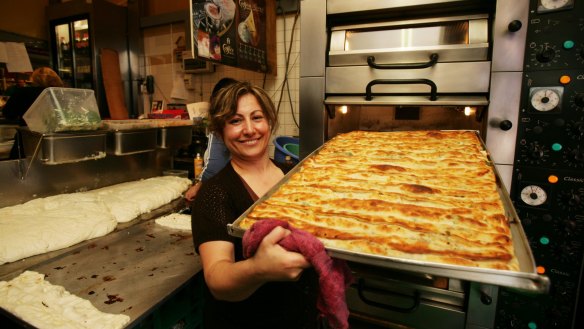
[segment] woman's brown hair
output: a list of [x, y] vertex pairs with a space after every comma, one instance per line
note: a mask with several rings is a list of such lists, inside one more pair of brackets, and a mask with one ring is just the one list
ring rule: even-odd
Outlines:
[[64, 85], [61, 79], [55, 71], [50, 68], [46, 67], [40, 67], [33, 71], [31, 75], [31, 81], [34, 86], [47, 87], [63, 87]]
[[260, 105], [263, 113], [266, 117], [272, 133], [277, 129], [277, 117], [275, 107], [270, 97], [263, 89], [248, 82], [236, 82], [218, 91], [211, 101], [209, 113], [209, 126], [210, 130], [222, 136], [225, 125], [228, 119], [236, 114], [238, 101], [242, 96], [250, 94], [254, 96]]

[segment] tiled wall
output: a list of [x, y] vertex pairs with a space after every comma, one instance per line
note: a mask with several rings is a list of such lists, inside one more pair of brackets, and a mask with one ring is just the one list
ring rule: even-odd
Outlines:
[[[279, 127], [275, 135], [299, 136], [297, 122], [299, 122], [298, 95], [299, 86], [300, 16], [294, 28], [293, 42], [290, 49], [290, 43], [294, 24], [295, 16], [291, 14], [277, 16], [277, 75], [267, 75], [223, 65], [216, 65], [216, 72], [210, 73], [194, 74], [191, 80], [193, 89], [186, 89], [180, 63], [173, 55], [176, 44], [184, 41], [187, 27], [181, 23], [145, 29], [143, 34], [145, 56], [142, 61], [143, 65], [141, 69], [144, 75], [154, 75], [155, 87], [154, 100], [162, 100], [166, 103], [190, 103], [208, 100], [212, 89], [216, 82], [223, 77], [230, 77], [240, 80], [245, 80], [262, 87], [271, 95], [275, 105], [279, 110]], [[144, 104], [150, 104], [150, 99], [147, 94], [143, 94]], [[286, 72], [288, 72], [288, 89], [283, 84]], [[288, 68], [286, 71], [286, 54], [290, 51]], [[273, 156], [273, 144], [269, 153]], [[177, 95], [182, 98], [172, 98]]]

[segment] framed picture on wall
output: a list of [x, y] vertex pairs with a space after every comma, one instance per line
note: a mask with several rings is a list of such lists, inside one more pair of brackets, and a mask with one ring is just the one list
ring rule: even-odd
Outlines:
[[266, 0], [247, 0], [243, 1], [227, 0], [217, 0], [213, 1], [203, 0], [190, 0], [190, 33], [192, 48], [192, 58], [201, 60], [213, 62], [259, 72], [268, 72], [267, 62], [266, 11]]

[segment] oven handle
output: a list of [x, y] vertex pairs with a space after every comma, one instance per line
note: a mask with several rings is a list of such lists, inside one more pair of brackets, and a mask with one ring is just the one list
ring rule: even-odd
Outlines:
[[419, 307], [420, 301], [420, 292], [417, 290], [415, 291], [413, 296], [411, 296], [413, 299], [413, 305], [409, 307], [400, 307], [382, 303], [371, 300], [365, 297], [364, 292], [367, 291], [379, 291], [387, 294], [391, 294], [403, 296], [410, 297], [410, 296], [403, 294], [380, 289], [374, 289], [365, 287], [365, 279], [361, 278], [358, 281], [358, 294], [362, 301], [367, 305], [385, 309], [392, 311], [403, 313], [411, 313], [415, 311]]
[[437, 87], [435, 83], [431, 80], [427, 79], [376, 79], [369, 82], [366, 87], [366, 95], [365, 99], [368, 101], [372, 100], [372, 92], [371, 90], [373, 85], [380, 84], [425, 84], [429, 85], [431, 89], [430, 92], [430, 100], [434, 102], [437, 98], [436, 93], [437, 95]]
[[367, 56], [367, 63], [371, 68], [380, 69], [420, 69], [427, 68], [433, 66], [437, 63], [439, 56], [437, 53], [432, 53], [429, 58], [429, 61], [425, 63], [416, 63], [394, 64], [375, 64], [375, 56]]

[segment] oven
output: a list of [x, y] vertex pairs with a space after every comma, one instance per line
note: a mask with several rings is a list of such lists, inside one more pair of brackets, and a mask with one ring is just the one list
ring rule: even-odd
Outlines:
[[[300, 156], [305, 157], [335, 135], [354, 130], [386, 131], [440, 129], [476, 130], [484, 140], [505, 187], [510, 190], [512, 180], [526, 34], [529, 0], [478, 1], [474, 0], [404, 0], [386, 1], [302, 0], [301, 5], [301, 58], [299, 90], [300, 98]], [[499, 286], [420, 272], [404, 271], [351, 263], [355, 282], [347, 290], [347, 300], [351, 314], [351, 328], [494, 328]]]

